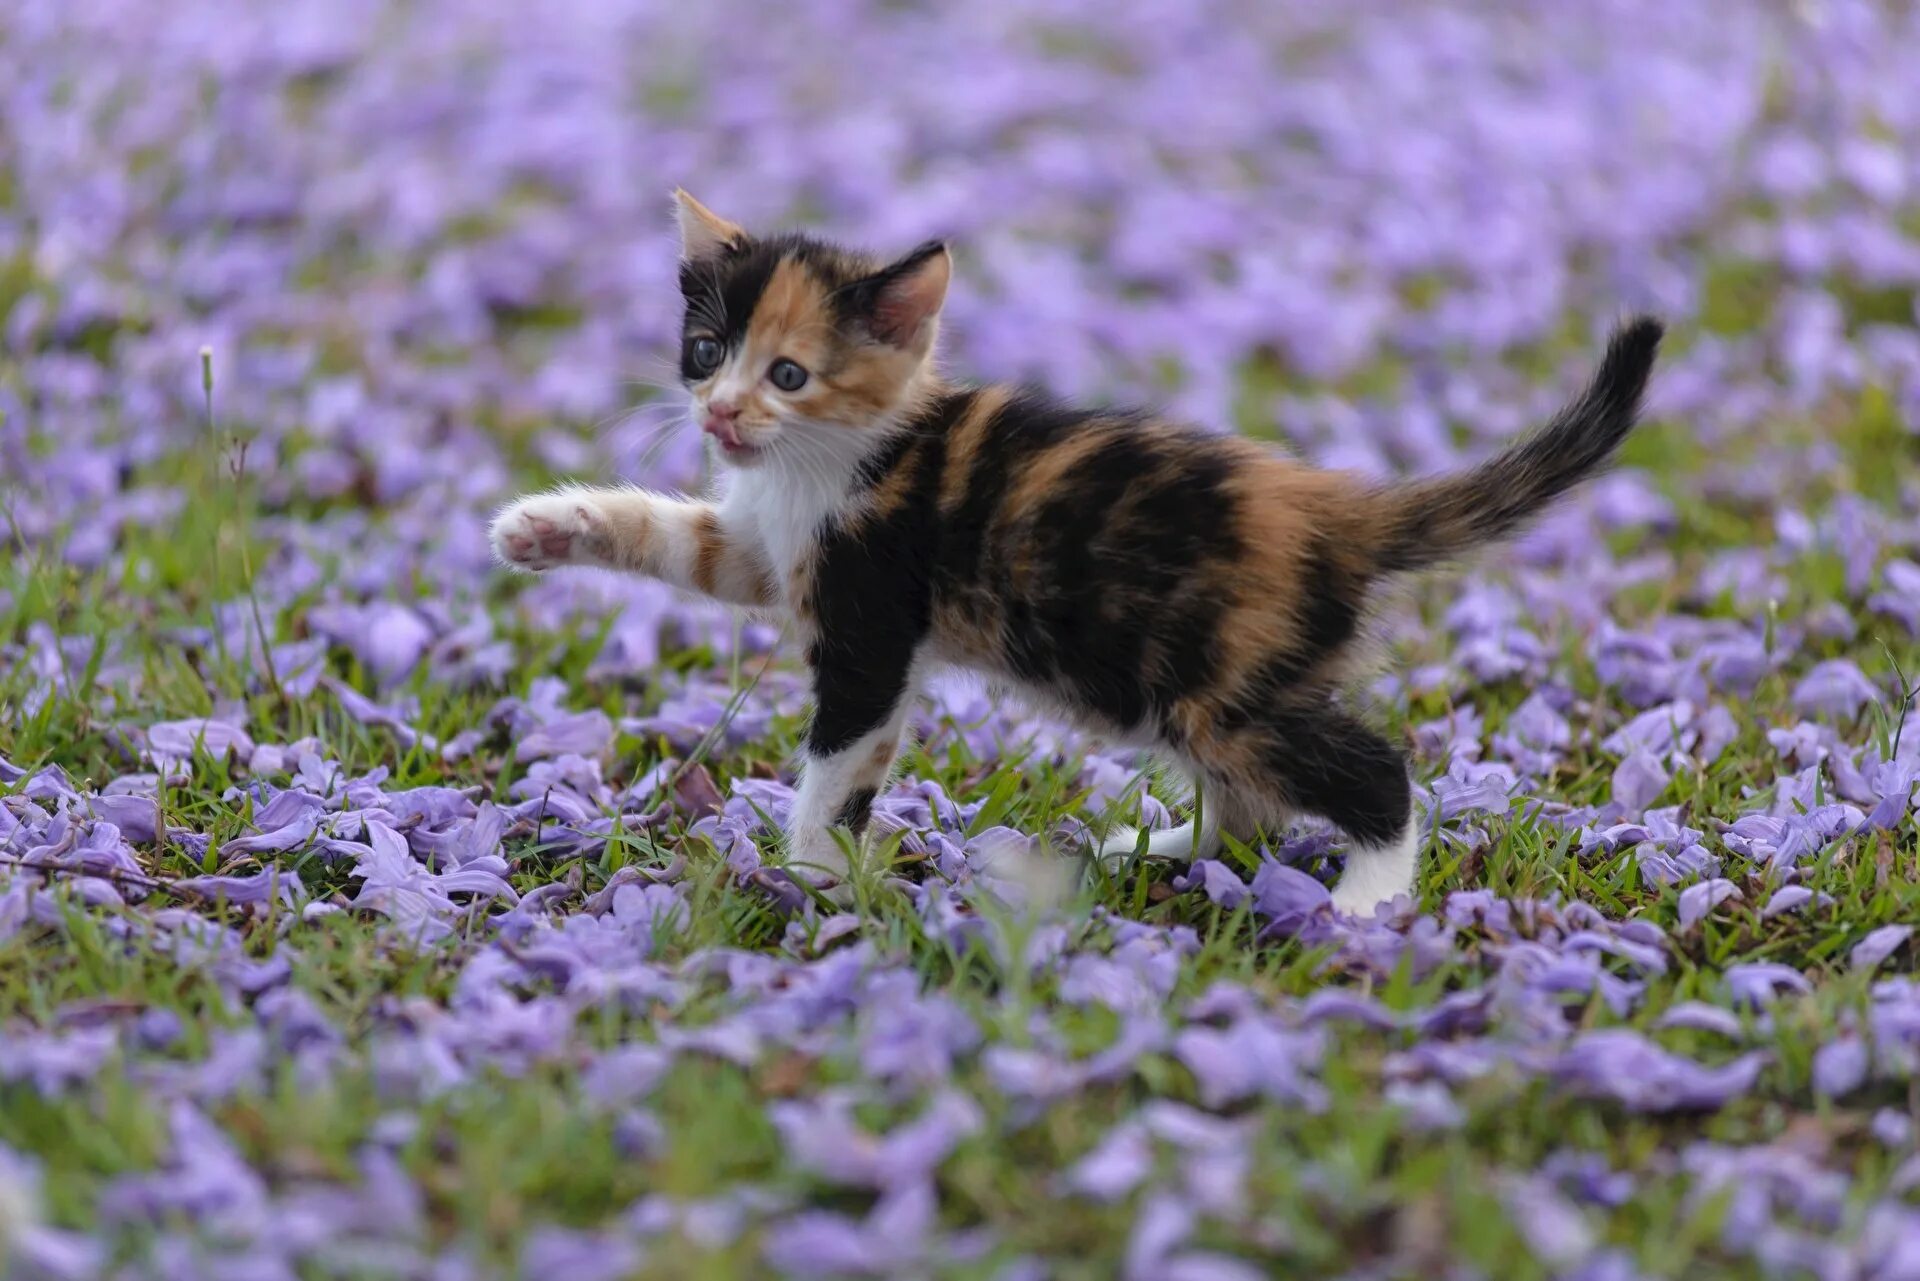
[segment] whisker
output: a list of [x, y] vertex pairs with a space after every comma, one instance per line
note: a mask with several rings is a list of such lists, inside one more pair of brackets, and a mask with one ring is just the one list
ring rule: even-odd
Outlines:
[[656, 401], [648, 402], [617, 410], [594, 423], [587, 429], [590, 434], [599, 435], [618, 426], [622, 426], [643, 414], [665, 412], [684, 412], [684, 407], [676, 406], [669, 403]]
[[669, 442], [673, 440], [676, 433], [665, 428], [679, 426], [679, 424], [664, 424], [653, 440], [636, 461], [636, 469], [643, 471], [651, 466]]

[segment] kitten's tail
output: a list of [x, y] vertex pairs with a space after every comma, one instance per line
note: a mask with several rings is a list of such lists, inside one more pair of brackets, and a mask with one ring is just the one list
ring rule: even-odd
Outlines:
[[1378, 573], [1389, 574], [1426, 568], [1511, 534], [1553, 500], [1601, 468], [1632, 429], [1664, 329], [1659, 321], [1642, 315], [1615, 330], [1594, 381], [1542, 429], [1480, 465], [1459, 473], [1376, 490], [1380, 505], [1368, 505]]

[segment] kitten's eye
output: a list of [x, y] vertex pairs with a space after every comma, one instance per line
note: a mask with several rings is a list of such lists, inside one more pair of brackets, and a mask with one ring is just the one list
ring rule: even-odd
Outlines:
[[695, 340], [691, 345], [689, 354], [692, 366], [696, 372], [703, 374], [711, 373], [720, 365], [723, 352], [721, 344], [711, 337], [702, 337]]
[[769, 370], [769, 378], [778, 389], [787, 392], [798, 391], [806, 382], [809, 375], [805, 369], [793, 361], [784, 358], [774, 361]]

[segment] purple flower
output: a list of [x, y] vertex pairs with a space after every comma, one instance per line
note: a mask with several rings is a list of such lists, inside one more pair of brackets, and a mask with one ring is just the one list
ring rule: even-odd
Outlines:
[[322, 677], [318, 682], [333, 693], [348, 716], [362, 724], [391, 729], [403, 748], [411, 748], [417, 743], [424, 743], [427, 750], [432, 751], [439, 746], [431, 735], [423, 735], [412, 726], [400, 710], [379, 705], [345, 683], [331, 677]]
[[960, 1094], [948, 1092], [935, 1096], [922, 1115], [886, 1134], [876, 1136], [861, 1128], [851, 1116], [852, 1097], [834, 1092], [811, 1102], [778, 1102], [770, 1107], [770, 1116], [795, 1160], [802, 1166], [838, 1183], [881, 1190], [929, 1179], [961, 1140], [977, 1131], [983, 1121], [976, 1105]]
[[1149, 1197], [1135, 1218], [1122, 1273], [1124, 1281], [1254, 1281], [1266, 1274], [1248, 1264], [1221, 1254], [1182, 1249], [1195, 1229], [1195, 1207], [1175, 1197], [1163, 1194]]
[[74, 1233], [52, 1228], [40, 1221], [41, 1175], [38, 1163], [0, 1144], [0, 1216], [0, 1230], [6, 1234], [0, 1237], [0, 1262], [9, 1261], [27, 1276], [59, 1281], [89, 1281], [100, 1274], [106, 1262], [106, 1250], [100, 1243]]
[[1875, 1113], [1870, 1128], [1875, 1138], [1888, 1148], [1901, 1149], [1910, 1145], [1914, 1131], [1914, 1121], [1906, 1112], [1892, 1108], [1883, 1108]]
[[1679, 900], [1679, 925], [1682, 930], [1690, 929], [1697, 925], [1721, 903], [1742, 897], [1738, 887], [1729, 881], [1717, 878], [1693, 885], [1682, 891]]
[[1062, 967], [1058, 991], [1061, 1000], [1071, 1004], [1097, 1003], [1120, 1012], [1134, 1011], [1147, 1012], [1162, 1009], [1177, 980], [1180, 958], [1173, 949], [1154, 946], [1151, 940], [1144, 939], [1116, 948], [1111, 957], [1083, 953], [1066, 958]]
[[417, 610], [392, 602], [377, 602], [367, 605], [332, 605], [315, 608], [308, 613], [308, 624], [314, 631], [353, 653], [381, 685], [390, 685], [404, 678], [417, 665], [433, 638], [433, 629]]
[[972, 1018], [952, 999], [940, 993], [921, 994], [906, 974], [877, 976], [867, 989], [858, 1018], [861, 1069], [870, 1077], [884, 1081], [899, 1080], [931, 1084], [949, 1079], [955, 1060], [975, 1047], [981, 1035]]
[[1403, 1123], [1416, 1133], [1431, 1133], [1455, 1130], [1465, 1123], [1466, 1115], [1444, 1083], [1437, 1081], [1404, 1082], [1392, 1080], [1382, 1092], [1382, 1100], [1396, 1109]]
[[1752, 1088], [1767, 1058], [1762, 1053], [1749, 1053], [1712, 1068], [1662, 1049], [1639, 1034], [1626, 1028], [1586, 1033], [1576, 1038], [1550, 1067], [1552, 1077], [1581, 1094], [1611, 1099], [1636, 1112], [1716, 1110]]
[[826, 1211], [803, 1211], [768, 1228], [764, 1248], [769, 1264], [785, 1274], [802, 1277], [864, 1276], [885, 1278], [912, 1275], [977, 1256], [989, 1243], [978, 1234], [940, 1234], [936, 1228], [934, 1190], [923, 1181], [889, 1188], [864, 1220]]
[[1512, 769], [1496, 764], [1479, 765], [1457, 757], [1449, 766], [1447, 774], [1433, 781], [1434, 806], [1433, 821], [1437, 824], [1447, 822], [1463, 814], [1480, 811], [1496, 814], [1506, 813], [1510, 805], [1510, 795], [1516, 784]]
[[1804, 975], [1788, 966], [1772, 962], [1751, 962], [1731, 965], [1724, 972], [1724, 979], [1735, 1003], [1758, 1007], [1770, 1004], [1783, 992], [1805, 994], [1812, 991], [1812, 984]]
[[557, 718], [527, 733], [515, 745], [515, 758], [524, 761], [569, 754], [587, 757], [597, 757], [609, 750], [613, 742], [613, 724], [604, 712], [593, 710]]
[[1189, 892], [1196, 887], [1203, 889], [1209, 900], [1228, 909], [1235, 908], [1247, 898], [1249, 891], [1245, 882], [1225, 864], [1213, 859], [1200, 859], [1191, 864], [1187, 871], [1174, 878], [1172, 885], [1179, 892]]
[[1690, 746], [1696, 736], [1689, 730], [1695, 718], [1693, 703], [1683, 699], [1652, 708], [1640, 714], [1602, 742], [1603, 749], [1616, 755], [1628, 756], [1636, 752], [1645, 752], [1661, 758]]
[[1520, 1232], [1533, 1254], [1543, 1262], [1562, 1268], [1578, 1263], [1594, 1250], [1597, 1236], [1580, 1208], [1567, 1199], [1550, 1180], [1540, 1175], [1507, 1175], [1500, 1181], [1499, 1192], [1510, 1221]]
[[1763, 919], [1798, 909], [1814, 898], [1814, 892], [1804, 886], [1784, 886], [1774, 892], [1762, 912]]
[[265, 1184], [214, 1125], [189, 1103], [181, 1102], [173, 1105], [170, 1117], [172, 1149], [161, 1172], [123, 1175], [110, 1182], [100, 1196], [101, 1213], [110, 1221], [157, 1224], [176, 1214], [208, 1229], [245, 1235], [267, 1220], [269, 1197]]
[[458, 892], [505, 898], [510, 904], [518, 902], [518, 895], [495, 873], [477, 867], [436, 874], [415, 861], [404, 840], [384, 823], [369, 820], [365, 825], [370, 844], [330, 841], [332, 849], [355, 859], [354, 876], [365, 879], [354, 903], [385, 914], [403, 936], [422, 945], [439, 941], [453, 931], [452, 919], [458, 912], [449, 895]]
[[37, 1092], [54, 1096], [90, 1080], [101, 1071], [117, 1049], [117, 1038], [112, 1028], [89, 1028], [63, 1033], [48, 1033], [13, 1027], [0, 1036], [0, 1082], [26, 1081]]
[[640, 1044], [620, 1045], [596, 1057], [580, 1078], [582, 1091], [601, 1106], [616, 1107], [628, 1105], [646, 1097], [672, 1066], [672, 1057], [660, 1047]]
[[1312, 1075], [1325, 1051], [1325, 1040], [1317, 1030], [1291, 1031], [1256, 1016], [1239, 1019], [1226, 1029], [1188, 1027], [1174, 1038], [1173, 1055], [1193, 1073], [1203, 1103], [1213, 1109], [1257, 1095], [1314, 1109], [1324, 1104], [1324, 1091]]
[[1889, 925], [1877, 928], [1853, 948], [1850, 957], [1850, 966], [1857, 971], [1871, 971], [1876, 969], [1912, 937], [1914, 926], [1902, 923]]
[[1703, 767], [1713, 765], [1742, 733], [1738, 720], [1724, 705], [1714, 704], [1697, 720], [1698, 737], [1692, 751], [1697, 762]]
[[1653, 754], [1643, 749], [1635, 749], [1615, 770], [1612, 781], [1612, 798], [1626, 814], [1641, 814], [1666, 788], [1671, 776]]
[[117, 795], [97, 795], [89, 799], [89, 805], [95, 815], [102, 820], [113, 824], [127, 841], [142, 844], [150, 843], [157, 839], [160, 823], [160, 810], [157, 802], [151, 796]]
[[262, 905], [276, 901], [287, 907], [297, 909], [308, 897], [297, 873], [273, 866], [251, 876], [203, 876], [176, 880], [170, 885], [174, 892], [199, 896], [209, 901], [222, 900], [237, 906]]
[[1845, 659], [1833, 659], [1816, 664], [1793, 690], [1795, 707], [1810, 715], [1822, 715], [1847, 720], [1857, 717], [1864, 706], [1879, 700], [1881, 693], [1855, 664]]
[[197, 748], [203, 750], [216, 759], [233, 752], [243, 758], [250, 757], [254, 749], [253, 741], [242, 728], [230, 722], [216, 719], [159, 722], [147, 728], [146, 738], [149, 754], [160, 770], [176, 770], [191, 761]]
[[640, 1267], [643, 1255], [634, 1243], [613, 1232], [583, 1232], [543, 1226], [534, 1230], [527, 1238], [520, 1252], [521, 1275], [532, 1277], [566, 1276], [577, 1281], [621, 1281]]
[[1151, 1136], [1138, 1123], [1126, 1122], [1118, 1126], [1065, 1172], [1062, 1183], [1071, 1190], [1098, 1202], [1114, 1202], [1125, 1198], [1153, 1172], [1155, 1161]]
[[1678, 1001], [1661, 1014], [1654, 1026], [1661, 1029], [1682, 1028], [1719, 1034], [1736, 1040], [1744, 1038], [1745, 1030], [1738, 1014], [1726, 1008], [1695, 1000]]
[[1840, 1097], [1857, 1089], [1866, 1079], [1870, 1063], [1867, 1047], [1859, 1038], [1848, 1035], [1824, 1044], [1815, 1053], [1812, 1065], [1813, 1086], [1818, 1093], [1830, 1097]]
[[1726, 845], [1735, 853], [1776, 868], [1792, 868], [1803, 855], [1817, 850], [1822, 841], [1804, 815], [1796, 812], [1790, 816], [1751, 814], [1736, 820], [1724, 838]]
[[1330, 909], [1331, 896], [1326, 887], [1305, 872], [1278, 862], [1264, 862], [1256, 873], [1251, 888], [1255, 910], [1272, 919], [1275, 928], [1294, 930], [1307, 919]]
[[1494, 750], [1523, 772], [1537, 775], [1549, 772], [1572, 741], [1572, 729], [1563, 715], [1540, 692], [1530, 695], [1508, 718], [1504, 731], [1493, 737]]
[[1044, 1051], [994, 1044], [981, 1057], [991, 1082], [1004, 1094], [1029, 1102], [1049, 1101], [1073, 1094], [1089, 1085], [1116, 1080], [1132, 1072], [1140, 1055], [1163, 1048], [1167, 1033], [1158, 1019], [1135, 1017], [1123, 1022], [1116, 1038], [1107, 1047], [1079, 1060]]

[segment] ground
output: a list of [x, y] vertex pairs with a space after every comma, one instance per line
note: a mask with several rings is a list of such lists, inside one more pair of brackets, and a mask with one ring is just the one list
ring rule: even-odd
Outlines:
[[[0, 16], [0, 495], [11, 534], [0, 583], [0, 1265], [6, 1277], [1584, 1277], [1920, 1278], [1914, 779], [1920, 768], [1920, 450], [1920, 26], [1897, 4], [1204, 4], [556, 6], [537, 20], [508, 2], [28, 3]], [[1311, 826], [1196, 867], [1088, 864], [1076, 841], [1117, 815], [1172, 822], [1191, 801], [1135, 760], [950, 680], [933, 690], [849, 911], [809, 896], [778, 868], [804, 685], [779, 635], [648, 583], [577, 571], [514, 579], [490, 564], [484, 522], [512, 494], [562, 477], [697, 487], [707, 466], [672, 390], [674, 185], [752, 226], [792, 219], [885, 248], [948, 235], [961, 264], [945, 332], [954, 373], [1034, 379], [1083, 398], [1148, 398], [1331, 465], [1417, 475], [1479, 457], [1576, 389], [1617, 316], [1659, 311], [1672, 334], [1624, 465], [1510, 548], [1414, 587], [1386, 613], [1370, 712], [1413, 750], [1428, 846], [1417, 899], [1374, 922], [1336, 917], [1325, 902], [1339, 843]]]

